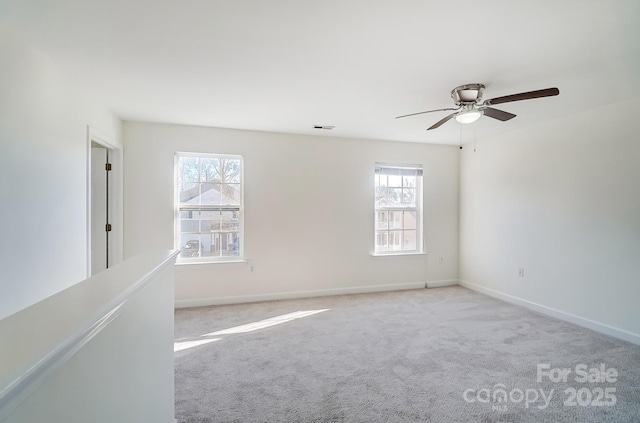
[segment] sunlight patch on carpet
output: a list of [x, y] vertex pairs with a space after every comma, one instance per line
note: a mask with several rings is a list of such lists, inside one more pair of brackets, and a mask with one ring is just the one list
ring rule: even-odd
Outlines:
[[247, 333], [263, 329], [288, 322], [320, 313], [331, 310], [329, 309], [323, 309], [319, 310], [315, 310], [299, 311], [278, 316], [263, 320], [218, 331], [202, 335], [202, 337]]
[[222, 338], [214, 338], [210, 339], [196, 340], [190, 341], [174, 342], [174, 352], [182, 351], [188, 349], [203, 345], [208, 344], [212, 342], [220, 340]]

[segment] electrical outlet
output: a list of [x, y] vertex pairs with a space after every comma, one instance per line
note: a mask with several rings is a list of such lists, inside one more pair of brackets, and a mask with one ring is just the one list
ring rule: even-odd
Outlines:
[[445, 257], [441, 256], [439, 258], [439, 263], [444, 263], [444, 258]]
[[518, 269], [518, 276], [520, 277], [524, 277], [525, 275], [525, 269], [522, 267]]

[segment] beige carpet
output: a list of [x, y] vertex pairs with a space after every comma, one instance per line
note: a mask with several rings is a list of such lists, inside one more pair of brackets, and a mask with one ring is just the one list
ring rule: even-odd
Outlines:
[[[514, 306], [460, 287], [328, 297], [176, 310], [176, 416], [179, 423], [245, 422], [640, 422], [640, 347]], [[570, 370], [564, 382], [561, 368]]]

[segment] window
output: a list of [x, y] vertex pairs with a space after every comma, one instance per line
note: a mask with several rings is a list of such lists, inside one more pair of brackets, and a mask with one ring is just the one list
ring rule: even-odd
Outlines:
[[375, 254], [396, 254], [419, 253], [423, 252], [422, 231], [421, 225], [422, 219], [422, 167], [418, 165], [386, 165], [377, 163], [375, 167]]
[[176, 194], [176, 247], [180, 250], [179, 261], [185, 262], [198, 261], [221, 261], [238, 260], [242, 258], [243, 244], [242, 228], [243, 224], [243, 160], [241, 156], [189, 153], [176, 153], [175, 166]]

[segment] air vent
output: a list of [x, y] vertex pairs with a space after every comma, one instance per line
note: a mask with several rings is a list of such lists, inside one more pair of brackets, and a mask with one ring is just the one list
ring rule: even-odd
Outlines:
[[315, 129], [331, 130], [335, 128], [335, 126], [327, 125], [314, 125], [314, 129]]

